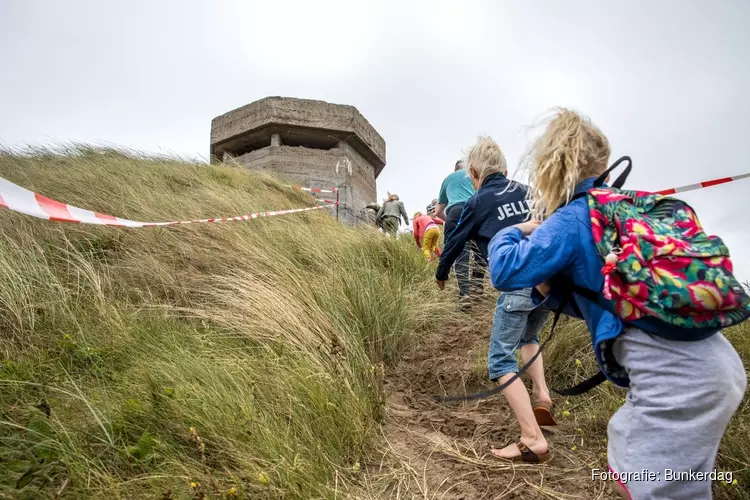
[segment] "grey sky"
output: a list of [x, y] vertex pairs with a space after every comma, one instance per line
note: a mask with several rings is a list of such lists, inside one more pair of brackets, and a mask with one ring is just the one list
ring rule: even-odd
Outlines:
[[[589, 115], [609, 137], [615, 157], [628, 153], [635, 161], [628, 187], [654, 190], [750, 171], [745, 145], [750, 135], [750, 2], [744, 1], [494, 1], [295, 1], [163, 0], [159, 1], [0, 0], [0, 141], [8, 145], [68, 141], [107, 142], [149, 151], [169, 151], [189, 156], [207, 156], [211, 118], [269, 94], [302, 97], [355, 105], [387, 140], [387, 166], [378, 180], [380, 199], [387, 190], [398, 192], [410, 212], [423, 208], [436, 194], [442, 179], [478, 134], [489, 134], [499, 142], [514, 169], [529, 141], [526, 127], [551, 106], [571, 106]], [[708, 231], [721, 235], [730, 246], [739, 277], [750, 279], [750, 242], [746, 217], [750, 180], [683, 195], [694, 205]]]

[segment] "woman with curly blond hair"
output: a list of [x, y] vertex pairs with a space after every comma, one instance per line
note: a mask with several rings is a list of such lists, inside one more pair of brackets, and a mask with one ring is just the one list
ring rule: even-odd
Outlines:
[[[604, 288], [604, 260], [597, 251], [586, 194], [606, 172], [610, 154], [610, 145], [604, 134], [586, 118], [571, 110], [561, 109], [556, 112], [542, 135], [534, 143], [527, 158], [532, 219], [501, 231], [490, 243], [489, 254], [492, 283], [499, 290], [514, 290], [538, 285], [534, 301], [556, 309], [568, 299], [571, 306], [565, 312], [582, 318], [591, 332], [592, 345], [601, 371], [611, 383], [629, 388], [625, 403], [611, 418], [608, 428], [608, 459], [611, 476], [625, 498], [653, 498], [676, 499], [711, 498], [711, 481], [702, 480], [695, 474], [712, 472], [721, 438], [746, 389], [746, 375], [739, 355], [718, 329], [696, 330], [676, 326], [654, 318], [649, 322], [626, 321], [607, 307], [600, 297]], [[522, 435], [520, 442], [500, 451], [506, 457], [547, 451], [541, 446], [524, 440]], [[687, 480], [671, 481], [665, 477], [667, 469], [686, 474]], [[634, 474], [645, 469], [657, 476], [636, 481]], [[617, 480], [629, 476], [631, 481]]]

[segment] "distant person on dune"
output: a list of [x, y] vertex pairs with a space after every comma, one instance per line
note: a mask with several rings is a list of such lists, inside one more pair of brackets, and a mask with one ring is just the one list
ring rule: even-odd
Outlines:
[[413, 234], [418, 248], [422, 249], [423, 254], [426, 260], [433, 262], [436, 255], [439, 258], [441, 254], [438, 246], [440, 235], [440, 230], [439, 225], [443, 225], [444, 221], [442, 219], [425, 215], [420, 212], [415, 212], [413, 220]]
[[367, 212], [367, 217], [370, 223], [372, 223], [375, 228], [382, 228], [381, 219], [379, 219], [377, 215], [380, 212], [381, 206], [375, 202], [374, 202], [365, 206], [364, 210], [368, 211]]
[[384, 203], [377, 215], [377, 219], [382, 219], [382, 226], [385, 232], [392, 237], [396, 237], [401, 220], [402, 217], [408, 227], [409, 221], [403, 202], [400, 201], [397, 194], [391, 194]]
[[[465, 204], [476, 192], [468, 173], [465, 169], [463, 160], [458, 160], [455, 165], [454, 172], [448, 175], [442, 183], [438, 199], [437, 198], [436, 216], [445, 220], [444, 228], [445, 242], [447, 243], [462, 214]], [[471, 307], [471, 295], [482, 296], [486, 262], [478, 256], [474, 241], [468, 241], [461, 250], [459, 254], [452, 262], [459, 289], [459, 303], [462, 309], [467, 309]], [[470, 269], [470, 259], [473, 253], [474, 265]]]
[[437, 198], [436, 198], [431, 201], [431, 202], [426, 208], [426, 214], [430, 216], [436, 216], [437, 208]]

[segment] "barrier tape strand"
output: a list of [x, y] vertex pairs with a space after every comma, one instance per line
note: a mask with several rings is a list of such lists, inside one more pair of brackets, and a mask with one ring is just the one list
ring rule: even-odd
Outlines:
[[[263, 217], [267, 217], [312, 211], [337, 206], [338, 202], [331, 200], [320, 199], [316, 200], [320, 205], [312, 207], [260, 212], [230, 217], [222, 217], [181, 221], [145, 222], [129, 220], [80, 208], [57, 201], [26, 189], [0, 177], [0, 207], [35, 217], [52, 221], [126, 227], [146, 227], [180, 225], [200, 223], [218, 223], [250, 220]], [[750, 173], [721, 178], [659, 191], [655, 194], [669, 195], [701, 189], [735, 181], [750, 177]], [[338, 191], [337, 186], [331, 189], [309, 188], [298, 186], [291, 186], [296, 189], [313, 193], [334, 193]]]
[[52, 221], [126, 227], [147, 227], [181, 225], [201, 223], [218, 223], [250, 220], [263, 217], [267, 217], [312, 211], [336, 206], [336, 202], [310, 207], [271, 211], [265, 211], [230, 217], [222, 217], [181, 221], [151, 222], [134, 221], [92, 211], [66, 204], [46, 197], [17, 185], [0, 177], [0, 207], [35, 217]]
[[691, 191], [709, 187], [743, 179], [746, 178], [750, 178], [750, 173], [734, 176], [726, 177], [684, 186], [664, 190], [655, 192], [655, 194], [668, 195]]

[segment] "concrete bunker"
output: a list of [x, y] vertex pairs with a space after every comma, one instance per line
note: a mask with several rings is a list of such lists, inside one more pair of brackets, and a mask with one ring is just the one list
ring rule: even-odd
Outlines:
[[213, 161], [222, 161], [232, 158], [244, 167], [273, 174], [305, 187], [329, 189], [334, 186], [339, 187], [340, 219], [351, 223], [363, 220], [363, 210], [366, 205], [375, 201], [377, 196], [376, 179], [385, 166], [386, 159], [385, 141], [354, 106], [327, 103], [322, 101], [280, 97], [267, 97], [212, 119], [210, 152]]

